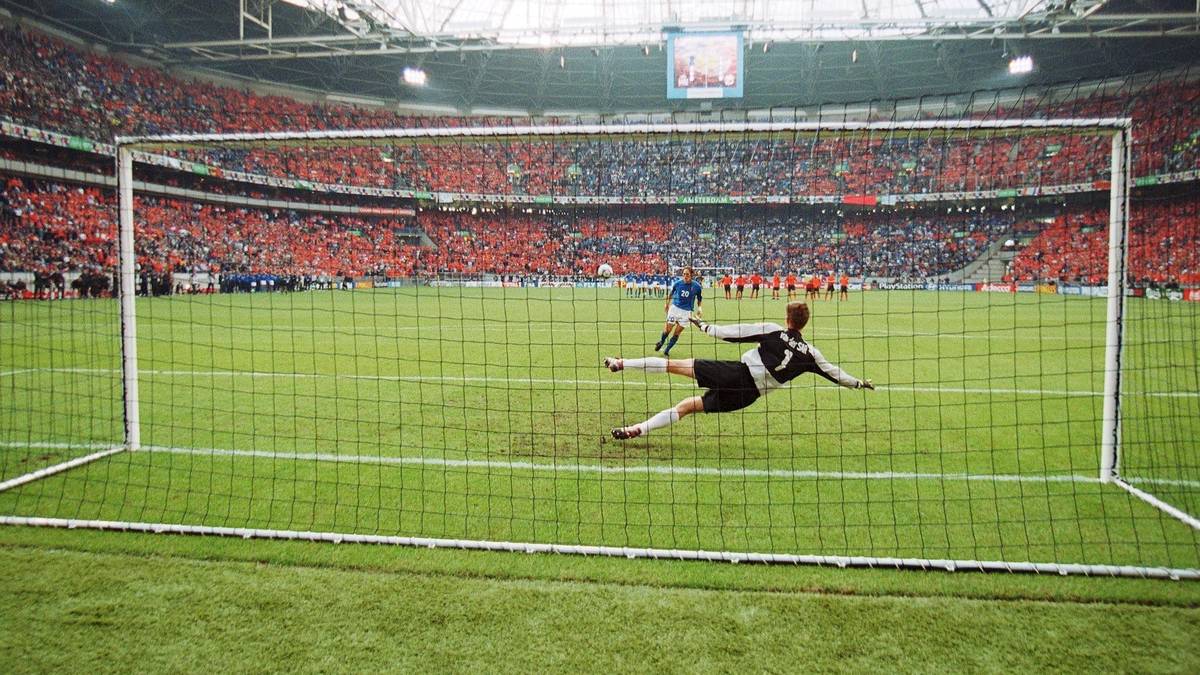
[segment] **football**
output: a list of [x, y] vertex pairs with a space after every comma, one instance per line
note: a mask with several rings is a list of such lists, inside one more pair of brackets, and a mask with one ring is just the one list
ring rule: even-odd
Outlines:
[[613, 269], [610, 264], [606, 263], [602, 263], [597, 270], [597, 276], [604, 278], [612, 277], [613, 273]]

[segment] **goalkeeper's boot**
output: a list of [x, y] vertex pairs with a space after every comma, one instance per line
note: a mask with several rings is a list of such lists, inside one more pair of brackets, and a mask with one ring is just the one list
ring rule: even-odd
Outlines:
[[661, 340], [657, 342], [656, 343], [654, 347], [654, 351], [657, 352], [661, 350], [665, 341]]
[[639, 437], [642, 433], [641, 429], [636, 426], [631, 427], [621, 427], [612, 429], [611, 433], [614, 439], [619, 440], [627, 440]]
[[611, 372], [618, 372], [624, 369], [623, 361], [621, 358], [613, 357], [605, 357], [604, 364]]

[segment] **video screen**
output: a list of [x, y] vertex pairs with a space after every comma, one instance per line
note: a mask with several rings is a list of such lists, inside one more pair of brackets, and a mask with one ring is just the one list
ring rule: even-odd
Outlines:
[[723, 98], [742, 97], [744, 77], [742, 54], [742, 35], [738, 33], [674, 33], [668, 35], [668, 98]]

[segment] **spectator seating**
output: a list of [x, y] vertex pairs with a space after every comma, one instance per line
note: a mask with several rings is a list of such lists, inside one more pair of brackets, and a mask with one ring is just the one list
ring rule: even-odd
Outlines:
[[[453, 143], [351, 148], [229, 149], [179, 151], [186, 157], [235, 169], [314, 181], [475, 193], [634, 196], [693, 194], [710, 195], [812, 194], [823, 195], [933, 192], [1039, 186], [1107, 180], [1110, 167], [1108, 141], [1095, 135], [1048, 134], [1008, 136], [998, 133], [947, 140], [929, 132], [895, 132], [859, 137], [827, 135], [769, 142], [744, 138], [699, 141], [615, 142], [592, 139], [551, 142], [526, 138], [477, 144]], [[51, 37], [5, 26], [0, 33], [6, 48], [0, 55], [0, 115], [35, 126], [107, 141], [117, 134], [350, 129], [418, 126], [511, 125], [522, 120], [496, 118], [403, 116], [383, 109], [300, 101], [175, 77], [155, 68], [135, 67], [118, 58], [82, 50]], [[1053, 103], [1038, 99], [1008, 108], [993, 106], [977, 118], [1132, 116], [1137, 129], [1133, 164], [1138, 175], [1200, 168], [1200, 84], [1189, 79], [1159, 80], [1150, 84], [1096, 92]]]

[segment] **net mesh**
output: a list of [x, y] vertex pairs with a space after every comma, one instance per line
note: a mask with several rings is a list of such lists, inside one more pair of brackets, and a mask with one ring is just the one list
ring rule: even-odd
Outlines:
[[[489, 120], [493, 138], [447, 137], [150, 144], [139, 146], [134, 178], [137, 344], [141, 446], [0, 491], [0, 514], [332, 533], [677, 550], [1199, 568], [1197, 530], [1098, 478], [1103, 403], [1111, 132], [1096, 128], [810, 130], [766, 133], [729, 123], [714, 133], [524, 133], [511, 121]], [[1196, 146], [1166, 118], [1135, 119], [1134, 176], [1159, 176], [1163, 186], [1141, 186], [1132, 203], [1119, 474], [1189, 514], [1198, 513], [1196, 344], [1197, 227]], [[52, 300], [39, 286], [32, 301], [1, 304], [2, 481], [124, 443], [120, 308], [110, 297]], [[813, 315], [803, 338], [855, 379], [873, 379], [878, 391], [850, 390], [811, 373], [735, 412], [693, 414], [633, 440], [615, 441], [610, 430], [647, 421], [703, 391], [692, 378], [631, 368], [615, 374], [602, 367], [605, 357], [656, 357], [673, 286], [685, 265], [701, 271], [703, 319], [715, 326], [784, 322], [788, 300], [807, 300]], [[39, 239], [56, 256], [71, 251], [75, 294], [87, 295], [82, 270], [109, 294], [116, 263], [116, 192], [49, 175], [8, 179], [6, 196], [15, 226], [65, 234]], [[1133, 101], [1162, 99], [1167, 85], [1156, 83], [1092, 98], [1042, 99], [917, 111], [946, 119], [1117, 114]], [[719, 341], [686, 323], [669, 358], [736, 362], [757, 345]], [[843, 110], [818, 116], [832, 126], [858, 117]], [[94, 228], [59, 224], [86, 212]]]

